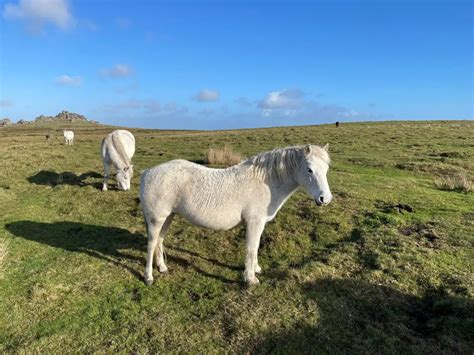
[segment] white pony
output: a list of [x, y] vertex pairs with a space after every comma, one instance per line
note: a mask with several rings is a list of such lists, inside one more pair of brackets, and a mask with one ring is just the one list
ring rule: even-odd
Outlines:
[[63, 130], [64, 140], [65, 138], [65, 144], [67, 145], [71, 145], [73, 144], [74, 136], [74, 132], [70, 130]]
[[112, 164], [116, 170], [116, 178], [119, 188], [123, 190], [130, 190], [130, 182], [133, 176], [133, 165], [130, 164], [135, 151], [135, 138], [129, 131], [123, 130], [116, 130], [106, 136], [102, 141], [101, 152], [105, 174], [104, 175], [103, 191], [107, 190], [107, 184], [110, 174]]
[[258, 154], [254, 157], [226, 169], [213, 169], [183, 160], [173, 160], [145, 171], [142, 177], [140, 196], [148, 233], [147, 259], [144, 278], [147, 285], [153, 284], [152, 268], [154, 252], [156, 252], [156, 263], [161, 273], [167, 271], [163, 256], [163, 240], [175, 214], [181, 215], [193, 224], [216, 230], [226, 230], [238, 225], [242, 222], [246, 222], [246, 256], [244, 278], [250, 285], [260, 282], [254, 274], [261, 272], [257, 257], [260, 238], [266, 223], [273, 219], [286, 200], [300, 187], [304, 188], [319, 206], [328, 204], [332, 199], [326, 176], [330, 161], [327, 144], [324, 148], [313, 145], [306, 145], [276, 149]]

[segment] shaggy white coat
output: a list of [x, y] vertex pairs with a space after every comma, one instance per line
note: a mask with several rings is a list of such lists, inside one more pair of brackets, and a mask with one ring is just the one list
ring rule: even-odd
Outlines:
[[326, 146], [322, 148], [314, 145], [288, 147], [262, 153], [239, 164], [225, 169], [212, 169], [184, 160], [175, 160], [159, 165], [144, 172], [141, 181], [140, 197], [148, 232], [147, 261], [145, 271], [145, 282], [150, 285], [153, 281], [152, 268], [154, 254], [156, 251], [156, 263], [161, 273], [167, 271], [163, 256], [163, 240], [175, 213], [179, 214], [193, 224], [215, 230], [226, 230], [234, 227], [243, 222], [246, 226], [246, 256], [244, 278], [250, 284], [258, 283], [255, 273], [261, 272], [257, 257], [260, 238], [266, 223], [273, 219], [286, 200], [300, 187], [304, 188], [319, 206], [327, 204], [333, 199], [326, 177], [330, 161]]
[[67, 145], [71, 145], [73, 144], [74, 136], [74, 132], [70, 130], [63, 130], [64, 140], [65, 138], [65, 144]]
[[135, 138], [131, 132], [124, 130], [116, 130], [109, 134], [102, 140], [101, 151], [102, 159], [105, 173], [104, 174], [103, 191], [107, 191], [108, 187], [107, 183], [110, 176], [111, 168], [114, 167], [116, 171], [116, 179], [119, 188], [123, 190], [130, 190], [130, 182], [133, 176], [133, 165], [130, 163], [135, 151]]

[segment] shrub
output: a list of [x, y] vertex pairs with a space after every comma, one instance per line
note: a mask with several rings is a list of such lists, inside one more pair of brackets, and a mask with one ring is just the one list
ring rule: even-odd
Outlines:
[[463, 192], [467, 193], [473, 191], [473, 183], [465, 174], [460, 173], [450, 176], [445, 176], [440, 178], [435, 181], [437, 187], [442, 190], [451, 191]]
[[3, 277], [3, 275], [4, 269], [3, 269], [6, 258], [8, 251], [7, 244], [5, 240], [3, 239], [1, 240], [0, 241], [0, 279], [4, 278]]
[[209, 148], [206, 153], [206, 163], [212, 165], [231, 166], [240, 163], [244, 158], [237, 152], [233, 151], [232, 147], [226, 145], [224, 148]]

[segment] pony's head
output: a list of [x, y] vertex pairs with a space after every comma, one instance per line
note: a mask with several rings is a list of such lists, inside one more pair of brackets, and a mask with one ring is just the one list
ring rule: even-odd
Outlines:
[[118, 170], [117, 171], [116, 178], [118, 185], [119, 189], [127, 191], [128, 190], [130, 190], [130, 182], [133, 176], [133, 165], [130, 165]]
[[303, 148], [304, 160], [302, 164], [299, 164], [299, 171], [297, 177], [298, 184], [306, 190], [308, 194], [312, 197], [318, 206], [326, 205], [331, 202], [332, 196], [327, 179], [327, 173], [330, 161], [328, 151], [328, 143], [323, 148], [313, 145], [307, 145]]

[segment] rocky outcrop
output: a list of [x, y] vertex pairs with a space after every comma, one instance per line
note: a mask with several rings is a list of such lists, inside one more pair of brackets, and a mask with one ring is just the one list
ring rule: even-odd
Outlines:
[[5, 118], [0, 120], [0, 127], [5, 127], [11, 125], [12, 125], [12, 123], [10, 119], [9, 118]]
[[23, 124], [27, 124], [31, 122], [26, 120], [21, 119], [19, 120], [18, 120], [16, 124], [22, 125]]
[[41, 115], [37, 117], [36, 116], [35, 122], [41, 122], [60, 121], [67, 121], [71, 122], [82, 121], [88, 121], [88, 120], [85, 116], [75, 113], [70, 112], [63, 110], [63, 111], [59, 113], [55, 116], [47, 116]]

